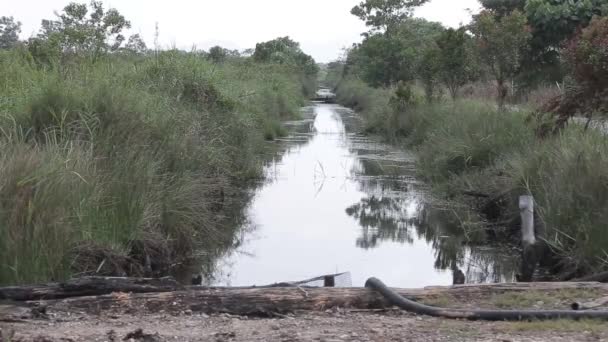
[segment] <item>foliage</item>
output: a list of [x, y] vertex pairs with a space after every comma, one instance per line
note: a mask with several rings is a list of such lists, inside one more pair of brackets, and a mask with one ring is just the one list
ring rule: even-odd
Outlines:
[[527, 26], [527, 21], [525, 16], [519, 11], [515, 11], [508, 15], [501, 18], [487, 11], [483, 11], [476, 19], [472, 26], [477, 44], [477, 48], [481, 59], [489, 68], [490, 72], [497, 82], [497, 90], [498, 94], [497, 99], [499, 107], [503, 108], [507, 93], [505, 82], [518, 74], [524, 57], [529, 46], [531, 35]]
[[426, 47], [423, 53], [421, 61], [418, 67], [417, 74], [424, 87], [425, 96], [428, 103], [434, 102], [439, 96], [438, 92], [440, 81], [440, 74], [442, 70], [440, 63], [440, 58], [441, 50], [434, 44]]
[[281, 37], [273, 40], [257, 44], [253, 56], [254, 60], [260, 62], [271, 62], [296, 66], [306, 75], [311, 76], [315, 76], [319, 70], [317, 65], [312, 57], [304, 53], [301, 49], [299, 44], [288, 37]]
[[129, 52], [137, 54], [143, 54], [147, 52], [147, 46], [140, 34], [135, 34], [130, 36], [126, 44], [124, 49]]
[[14, 46], [18, 43], [19, 39], [19, 35], [21, 31], [21, 24], [19, 21], [15, 21], [13, 17], [2, 16], [0, 19], [0, 49], [6, 49], [10, 48]]
[[529, 22], [533, 30], [533, 39], [532, 43], [534, 47], [542, 47], [546, 50], [554, 48], [558, 48], [561, 43], [575, 33], [578, 28], [586, 26], [595, 15], [608, 15], [608, 4], [603, 0], [572, 0], [568, 1], [552, 0], [529, 0], [526, 4], [525, 9]]
[[491, 11], [499, 16], [505, 16], [511, 13], [515, 10], [519, 10], [519, 11], [523, 12], [526, 4], [527, 0], [481, 0], [480, 2], [484, 8]]
[[440, 78], [449, 90], [453, 100], [457, 96], [459, 88], [463, 86], [475, 78], [476, 74], [476, 70], [474, 54], [472, 48], [472, 39], [467, 33], [465, 28], [454, 29], [448, 28], [438, 37], [437, 42], [438, 47], [437, 62], [439, 69]]
[[228, 57], [228, 50], [223, 48], [219, 46], [215, 46], [210, 48], [208, 54], [208, 58], [215, 63], [221, 63], [225, 61]]
[[371, 27], [371, 31], [381, 31], [390, 34], [393, 28], [399, 24], [404, 20], [412, 16], [413, 10], [417, 7], [422, 5], [429, 0], [365, 0], [358, 5], [352, 8], [351, 13], [364, 21], [367, 26]]
[[[590, 25], [578, 33], [565, 44], [562, 53], [562, 58], [565, 62], [569, 77], [569, 82], [563, 93], [543, 105], [538, 114], [538, 119], [547, 121], [542, 123], [539, 132], [543, 135], [551, 131], [557, 131], [567, 124], [572, 116], [578, 115], [587, 116], [589, 125], [593, 115], [598, 114], [607, 115], [608, 109], [608, 17], [596, 17], [591, 21]], [[546, 113], [553, 116], [552, 120], [545, 120]]]
[[442, 28], [440, 24], [412, 18], [406, 20], [395, 27], [391, 36], [378, 33], [367, 36], [362, 42], [349, 51], [347, 59], [347, 73], [359, 76], [369, 84], [373, 86], [390, 86], [402, 81], [410, 81], [416, 77], [416, 69], [423, 58], [420, 47], [434, 44], [434, 39], [441, 32]]
[[570, 70], [571, 76], [578, 84], [586, 89], [585, 93], [594, 97], [606, 97], [605, 93], [608, 89], [608, 17], [596, 17], [591, 21], [590, 25], [570, 40], [564, 51], [564, 58]]
[[37, 36], [30, 39], [31, 52], [34, 57], [45, 60], [49, 60], [63, 53], [86, 55], [96, 59], [106, 52], [117, 51], [125, 40], [122, 31], [131, 27], [130, 22], [115, 9], [111, 8], [106, 11], [102, 2], [93, 0], [90, 5], [75, 3], [68, 4], [61, 13], [57, 14], [57, 20], [43, 20], [41, 31]]

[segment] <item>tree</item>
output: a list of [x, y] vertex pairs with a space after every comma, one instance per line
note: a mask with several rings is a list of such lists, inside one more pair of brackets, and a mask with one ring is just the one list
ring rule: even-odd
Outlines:
[[273, 62], [277, 63], [297, 66], [303, 73], [309, 76], [317, 75], [319, 69], [313, 58], [302, 51], [299, 44], [288, 37], [281, 37], [273, 40], [257, 44], [253, 55], [253, 59], [258, 62]]
[[439, 77], [449, 90], [454, 101], [456, 99], [459, 89], [474, 78], [475, 74], [474, 59], [471, 49], [471, 38], [464, 27], [457, 29], [449, 28], [443, 31], [437, 40], [438, 52], [437, 60], [439, 71]]
[[405, 82], [413, 80], [417, 76], [416, 71], [424, 58], [422, 47], [434, 45], [434, 40], [443, 29], [441, 24], [430, 22], [423, 19], [413, 18], [408, 18], [394, 27], [391, 36], [381, 33], [369, 34], [362, 42], [349, 51], [346, 68], [348, 73], [355, 74], [372, 86], [390, 86], [403, 81]]
[[124, 49], [132, 53], [139, 54], [144, 54], [147, 50], [147, 46], [140, 34], [135, 34], [130, 36]]
[[510, 14], [503, 17], [499, 17], [489, 11], [484, 11], [477, 16], [472, 26], [477, 45], [477, 49], [483, 62], [487, 65], [490, 71], [497, 83], [497, 100], [499, 108], [503, 110], [508, 91], [505, 82], [517, 75], [520, 69], [523, 58], [528, 50], [531, 37], [526, 18], [521, 12], [515, 10]]
[[430, 103], [434, 101], [437, 96], [437, 87], [439, 84], [441, 68], [440, 61], [440, 51], [436, 44], [431, 44], [424, 49], [422, 61], [418, 67], [418, 76], [424, 87], [426, 100]]
[[523, 12], [526, 4], [526, 0], [480, 0], [483, 7], [491, 11], [495, 14], [501, 17], [509, 14], [516, 10]]
[[430, 0], [365, 0], [358, 5], [352, 8], [351, 13], [364, 21], [367, 26], [371, 27], [371, 31], [382, 31], [389, 35], [393, 28], [404, 20], [412, 16], [414, 9], [429, 1]]
[[2, 16], [0, 19], [0, 49], [8, 49], [16, 45], [19, 41], [19, 35], [21, 31], [21, 22], [15, 21], [13, 17]]
[[85, 53], [90, 55], [95, 59], [103, 53], [118, 50], [126, 38], [121, 34], [123, 30], [131, 27], [130, 22], [116, 10], [112, 8], [106, 11], [103, 7], [103, 3], [99, 1], [91, 1], [89, 5], [76, 3], [71, 3], [66, 6], [61, 13], [57, 14], [58, 20], [43, 20], [41, 31], [36, 38], [30, 39], [30, 44], [38, 48], [45, 46], [49, 48], [53, 47], [46, 41], [51, 40], [54, 45], [58, 41], [62, 53], [69, 52], [80, 54]]
[[561, 67], [560, 52], [563, 43], [573, 35], [580, 28], [586, 27], [594, 15], [608, 15], [608, 1], [602, 0], [481, 0], [482, 5], [491, 12], [500, 17], [510, 14], [513, 10], [518, 10], [525, 14], [531, 29], [532, 37], [529, 50], [522, 66], [522, 72], [519, 78], [526, 83], [533, 83], [539, 79], [552, 81], [561, 80], [564, 75]]
[[215, 46], [211, 48], [210, 47], [208, 54], [208, 58], [215, 63], [220, 63], [224, 62], [227, 58], [228, 54], [227, 50], [219, 46]]

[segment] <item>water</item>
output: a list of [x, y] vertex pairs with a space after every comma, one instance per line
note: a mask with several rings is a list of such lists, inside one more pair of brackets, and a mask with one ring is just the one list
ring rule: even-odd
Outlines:
[[280, 143], [281, 151], [266, 169], [269, 181], [257, 191], [247, 212], [248, 220], [241, 230], [242, 237], [239, 248], [228, 253], [219, 261], [213, 283], [217, 285], [239, 286], [272, 284], [276, 282], [301, 280], [325, 274], [350, 272], [353, 286], [362, 286], [368, 277], [376, 276], [392, 286], [409, 287], [452, 284], [452, 266], [457, 265], [466, 273], [469, 282], [510, 280], [513, 275], [509, 256], [492, 249], [473, 249], [463, 246], [462, 237], [452, 232], [457, 230], [427, 205], [427, 187], [416, 179], [414, 157], [405, 151], [391, 147], [357, 133], [360, 127], [357, 115], [338, 105], [317, 104], [305, 111], [305, 120], [289, 123], [292, 133]]

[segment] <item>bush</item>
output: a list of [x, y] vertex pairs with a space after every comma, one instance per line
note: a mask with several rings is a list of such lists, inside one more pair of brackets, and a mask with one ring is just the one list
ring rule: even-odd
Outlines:
[[608, 112], [608, 17], [594, 17], [588, 27], [587, 27], [580, 32], [566, 44], [563, 54], [571, 76], [575, 81], [578, 87], [569, 97], [574, 101], [578, 101], [582, 112], [591, 112], [600, 111], [604, 113]]

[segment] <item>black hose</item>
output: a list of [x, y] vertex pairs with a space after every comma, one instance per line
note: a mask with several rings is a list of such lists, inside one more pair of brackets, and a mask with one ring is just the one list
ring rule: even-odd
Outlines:
[[435, 307], [422, 304], [405, 298], [389, 288], [380, 280], [372, 277], [367, 280], [365, 287], [378, 291], [381, 294], [392, 304], [409, 312], [436, 317], [459, 319], [497, 321], [547, 320], [554, 319], [603, 319], [608, 320], [608, 311], [583, 311], [561, 310], [501, 310], [455, 309]]

